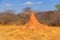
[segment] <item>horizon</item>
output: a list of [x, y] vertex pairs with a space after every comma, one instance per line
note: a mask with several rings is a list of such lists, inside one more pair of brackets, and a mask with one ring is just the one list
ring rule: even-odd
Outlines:
[[20, 12], [24, 9], [22, 8], [31, 7], [31, 9], [36, 10], [40, 11], [38, 10], [43, 11], [51, 11], [56, 10], [55, 6], [56, 4], [60, 4], [60, 0], [0, 0], [0, 12], [7, 10], [12, 10], [16, 11], [16, 13]]

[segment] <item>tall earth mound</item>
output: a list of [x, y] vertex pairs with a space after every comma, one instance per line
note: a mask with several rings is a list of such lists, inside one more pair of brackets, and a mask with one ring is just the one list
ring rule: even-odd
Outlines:
[[39, 29], [42, 28], [40, 29], [45, 28], [48, 27], [44, 25], [40, 23], [39, 23], [35, 17], [34, 12], [31, 12], [30, 15], [30, 19], [28, 23], [24, 25], [24, 29]]

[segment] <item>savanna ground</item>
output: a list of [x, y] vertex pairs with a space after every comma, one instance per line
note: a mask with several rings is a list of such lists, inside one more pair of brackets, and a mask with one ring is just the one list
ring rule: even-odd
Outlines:
[[60, 27], [53, 27], [41, 28], [37, 30], [38, 29], [34, 30], [36, 29], [29, 29], [23, 30], [23, 26], [13, 26], [15, 25], [11, 26], [6, 25], [8, 26], [6, 26], [0, 25], [0, 40], [60, 40]]

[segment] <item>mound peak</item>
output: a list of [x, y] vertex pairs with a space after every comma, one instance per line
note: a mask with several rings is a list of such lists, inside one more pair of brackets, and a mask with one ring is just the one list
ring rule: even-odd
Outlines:
[[30, 18], [29, 22], [24, 25], [25, 27], [23, 28], [27, 29], [25, 28], [30, 29], [38, 29], [43, 27], [46, 26], [38, 22], [34, 14], [34, 12], [30, 12]]

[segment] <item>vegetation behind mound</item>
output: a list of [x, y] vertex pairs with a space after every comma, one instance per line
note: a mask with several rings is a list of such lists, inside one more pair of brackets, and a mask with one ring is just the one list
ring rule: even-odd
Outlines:
[[[29, 21], [30, 17], [30, 12], [33, 11], [31, 8], [27, 7], [25, 8], [24, 8], [22, 12], [18, 13], [13, 12], [15, 11], [9, 10], [5, 10], [5, 12], [0, 12], [0, 25], [23, 25], [27, 23]], [[35, 15], [37, 19], [40, 23], [45, 24], [51, 26], [60, 26], [60, 9], [59, 9], [60, 7], [59, 5], [56, 5], [56, 7], [58, 10], [54, 11], [45, 11], [47, 12], [34, 11]]]

